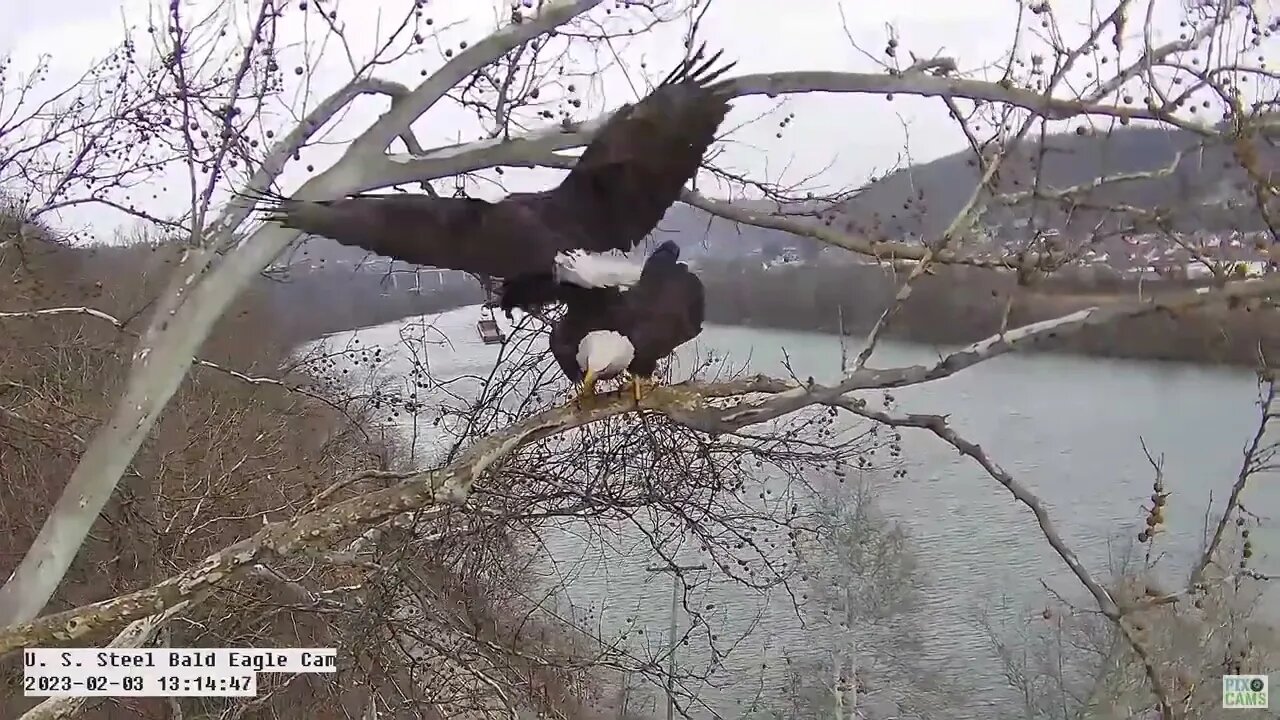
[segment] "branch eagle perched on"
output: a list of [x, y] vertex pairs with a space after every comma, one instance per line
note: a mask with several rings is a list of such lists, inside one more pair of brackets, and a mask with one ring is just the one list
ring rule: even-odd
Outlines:
[[729, 109], [727, 82], [720, 79], [735, 63], [716, 66], [722, 51], [703, 61], [705, 43], [642, 100], [619, 108], [594, 137], [563, 181], [552, 189], [531, 193], [514, 193], [497, 202], [466, 198], [447, 198], [421, 194], [358, 195], [331, 201], [305, 201], [279, 197], [263, 198], [262, 210], [269, 221], [408, 263], [462, 271], [478, 276], [492, 295], [494, 279], [500, 279], [499, 304], [509, 317], [513, 308], [536, 313], [542, 306], [562, 300], [566, 289], [630, 287], [640, 280], [641, 265], [623, 255], [647, 237], [678, 198], [686, 182], [693, 178]]

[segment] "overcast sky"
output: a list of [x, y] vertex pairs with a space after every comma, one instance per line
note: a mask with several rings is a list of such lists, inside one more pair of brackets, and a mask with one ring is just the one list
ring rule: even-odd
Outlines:
[[[902, 0], [896, 3], [859, 0], [715, 0], [699, 36], [738, 61], [734, 74], [790, 70], [877, 71], [877, 66], [852, 43], [881, 58], [890, 25], [900, 38], [899, 57], [945, 55], [957, 59], [961, 71], [990, 79], [999, 78], [997, 64], [1013, 45], [1017, 0]], [[736, 132], [718, 163], [760, 179], [793, 184], [826, 169], [811, 185], [830, 189], [860, 185], [870, 174], [893, 167], [907, 147], [916, 163], [961, 149], [965, 141], [940, 99], [836, 95], [812, 95], [780, 99], [746, 98], [737, 101], [727, 126], [737, 125], [783, 102], [778, 115]], [[146, 28], [149, 0], [28, 0], [0, 4], [0, 52], [11, 54], [16, 71], [29, 67], [42, 52], [55, 56], [50, 88], [84, 71], [125, 36], [126, 27]], [[439, 35], [425, 46], [432, 49], [379, 71], [379, 75], [411, 84], [444, 62], [437, 48], [482, 39], [507, 12], [510, 0], [430, 0], [425, 9]], [[685, 25], [669, 25], [620, 46], [622, 63], [588, 86], [582, 118], [636, 98], [631, 86], [646, 75], [651, 81], [664, 74], [679, 57]], [[337, 8], [356, 55], [368, 54], [380, 32], [412, 0], [328, 0], [322, 4]], [[429, 112], [415, 129], [427, 146], [475, 139], [479, 126], [455, 106], [442, 106]], [[1084, 37], [1091, 6], [1085, 0], [1055, 2], [1069, 42]], [[311, 81], [313, 87], [327, 92], [348, 77], [342, 56], [332, 44]], [[386, 102], [372, 99], [351, 112], [331, 137], [337, 140], [353, 136]], [[1179, 0], [1158, 0], [1156, 43], [1176, 38]], [[339, 151], [335, 148], [311, 150], [286, 173], [291, 188], [306, 175], [305, 166], [325, 167]], [[538, 189], [556, 181], [547, 171], [507, 172], [503, 177], [507, 189]], [[80, 211], [67, 222], [91, 222], [100, 227], [121, 222], [105, 210]], [[290, 24], [295, 59], [306, 37], [315, 37], [319, 25]], [[182, 0], [192, 17], [210, 6], [214, 0]], [[796, 113], [781, 139], [775, 137], [782, 114]], [[1132, 19], [1128, 33], [1137, 45], [1141, 18]], [[166, 197], [161, 188], [159, 203], [180, 203], [179, 196]], [[1027, 37], [1027, 53], [1043, 44]], [[490, 187], [481, 195], [501, 194]]]

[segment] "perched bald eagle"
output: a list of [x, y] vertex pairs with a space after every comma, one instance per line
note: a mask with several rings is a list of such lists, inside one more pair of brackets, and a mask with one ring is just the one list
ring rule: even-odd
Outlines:
[[278, 197], [259, 198], [267, 220], [413, 264], [464, 271], [479, 276], [492, 296], [494, 278], [502, 279], [501, 305], [509, 317], [514, 306], [529, 311], [558, 300], [561, 287], [567, 284], [588, 287], [629, 286], [637, 281], [641, 266], [622, 255], [640, 243], [656, 226], [697, 171], [729, 108], [725, 81], [718, 80], [734, 63], [715, 68], [722, 52], [703, 61], [704, 44], [643, 99], [618, 109], [587, 146], [572, 170], [556, 188], [534, 193], [514, 193], [498, 202], [417, 194], [359, 195], [332, 201], [301, 201]]
[[566, 311], [550, 332], [550, 346], [553, 354], [568, 379], [583, 385], [577, 399], [584, 405], [594, 397], [596, 383], [629, 372], [634, 396], [638, 404], [643, 394], [642, 385], [653, 384], [658, 362], [682, 344], [697, 337], [701, 333], [705, 306], [703, 284], [687, 265], [679, 261], [680, 247], [670, 240], [657, 247], [645, 263], [639, 280], [626, 292], [617, 288], [566, 288], [563, 295]]

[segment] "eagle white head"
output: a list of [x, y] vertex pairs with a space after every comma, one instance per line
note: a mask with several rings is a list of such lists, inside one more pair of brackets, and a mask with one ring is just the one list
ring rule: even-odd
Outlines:
[[628, 368], [634, 357], [635, 348], [627, 337], [615, 331], [601, 330], [587, 333], [580, 343], [576, 358], [579, 366], [584, 372], [586, 382], [590, 385], [599, 380], [613, 378]]

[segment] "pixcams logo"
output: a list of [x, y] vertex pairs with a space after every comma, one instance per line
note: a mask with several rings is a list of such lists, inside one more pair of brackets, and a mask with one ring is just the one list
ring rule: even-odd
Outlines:
[[1268, 689], [1268, 675], [1224, 675], [1222, 685], [1223, 698], [1222, 707], [1226, 709], [1265, 709], [1269, 708]]

